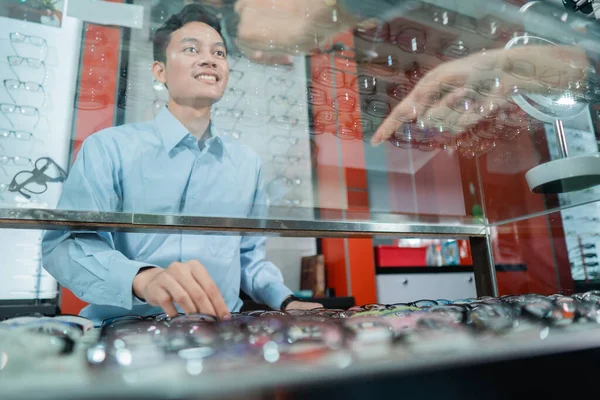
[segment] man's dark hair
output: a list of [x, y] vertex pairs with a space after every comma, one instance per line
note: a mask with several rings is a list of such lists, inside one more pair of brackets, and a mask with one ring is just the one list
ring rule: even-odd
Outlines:
[[166, 50], [170, 42], [172, 33], [178, 30], [190, 22], [201, 22], [206, 24], [214, 29], [223, 37], [219, 19], [211, 12], [199, 4], [192, 3], [187, 5], [178, 13], [171, 16], [155, 33], [153, 43], [153, 50], [154, 60], [166, 63]]

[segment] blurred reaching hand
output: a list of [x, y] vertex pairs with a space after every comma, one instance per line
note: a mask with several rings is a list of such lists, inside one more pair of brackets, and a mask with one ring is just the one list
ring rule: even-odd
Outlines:
[[268, 60], [273, 54], [278, 57], [310, 52], [318, 47], [320, 43], [334, 35], [355, 25], [357, 21], [350, 14], [346, 13], [332, 0], [304, 0], [300, 1], [284, 0], [238, 0], [234, 7], [239, 16], [238, 35], [238, 47], [251, 58]]
[[575, 93], [580, 89], [586, 74], [589, 62], [583, 49], [572, 46], [548, 46], [540, 45], [483, 51], [461, 59], [445, 63], [434, 69], [422, 78], [408, 96], [401, 101], [379, 127], [371, 141], [375, 146], [389, 139], [405, 124], [419, 121], [422, 126], [429, 127], [443, 126], [457, 133], [462, 132], [482, 120], [495, 118], [515, 94], [535, 93], [544, 94], [558, 94], [568, 90]]

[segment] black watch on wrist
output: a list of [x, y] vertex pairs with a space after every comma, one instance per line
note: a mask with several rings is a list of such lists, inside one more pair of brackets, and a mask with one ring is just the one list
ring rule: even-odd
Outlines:
[[291, 303], [295, 301], [300, 301], [300, 299], [299, 299], [293, 295], [289, 295], [291, 296], [286, 297], [281, 304], [280, 309], [281, 311], [285, 311], [286, 307]]

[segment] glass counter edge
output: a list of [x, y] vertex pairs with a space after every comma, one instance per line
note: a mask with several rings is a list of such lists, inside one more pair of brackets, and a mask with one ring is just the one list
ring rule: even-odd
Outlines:
[[443, 235], [464, 236], [485, 236], [487, 228], [483, 220], [461, 217], [410, 216], [410, 215], [354, 213], [341, 210], [331, 211], [340, 217], [323, 219], [242, 218], [219, 216], [198, 216], [86, 211], [35, 209], [16, 209], [0, 208], [0, 228], [40, 229], [57, 230], [72, 229], [76, 230], [123, 231], [171, 231], [182, 230], [201, 233], [244, 233], [267, 234], [282, 236], [330, 237], [365, 236], [383, 235], [387, 236], [426, 235], [439, 236]]

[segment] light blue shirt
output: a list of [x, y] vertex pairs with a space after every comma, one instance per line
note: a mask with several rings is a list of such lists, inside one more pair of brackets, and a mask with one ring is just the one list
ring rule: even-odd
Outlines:
[[[180, 215], [241, 217], [262, 218], [266, 213], [266, 198], [262, 189], [261, 161], [253, 150], [230, 139], [213, 135], [201, 145], [165, 107], [153, 121], [110, 128], [98, 132], [86, 139], [64, 185], [58, 209], [67, 210], [146, 213]], [[80, 314], [98, 323], [109, 317], [132, 314], [145, 315], [160, 313], [160, 308], [150, 306], [133, 295], [132, 282], [140, 268], [150, 266], [166, 268], [173, 263], [196, 259], [204, 265], [231, 311], [238, 311], [242, 304], [239, 295], [240, 288], [256, 301], [276, 309], [291, 292], [283, 283], [281, 272], [274, 264], [264, 261], [266, 238], [253, 236], [224, 236], [178, 233], [138, 233], [83, 231], [46, 231], [42, 244], [43, 266], [59, 283], [90, 304]]]

